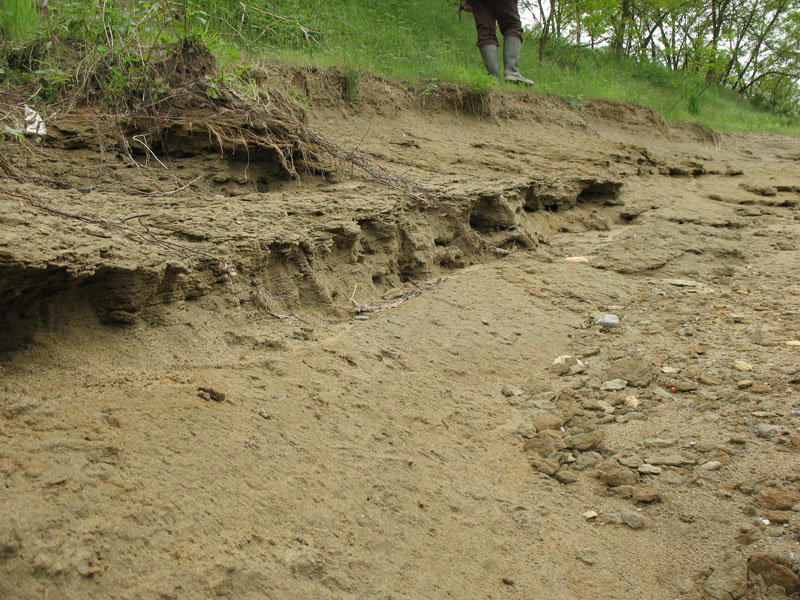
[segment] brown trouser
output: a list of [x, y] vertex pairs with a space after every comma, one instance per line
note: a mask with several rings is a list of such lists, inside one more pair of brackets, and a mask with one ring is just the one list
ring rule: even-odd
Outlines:
[[515, 37], [522, 38], [522, 27], [517, 4], [517, 0], [468, 0], [475, 21], [478, 35], [477, 47], [491, 45], [500, 46], [495, 32], [498, 25], [504, 37]]

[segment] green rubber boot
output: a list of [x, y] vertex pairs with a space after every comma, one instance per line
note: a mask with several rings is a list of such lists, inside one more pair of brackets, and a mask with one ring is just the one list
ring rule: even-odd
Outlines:
[[479, 48], [488, 73], [499, 82], [503, 82], [500, 76], [500, 65], [497, 45], [489, 44], [490, 45], [482, 46]]
[[534, 85], [533, 81], [522, 76], [518, 71], [518, 67], [520, 56], [522, 40], [519, 37], [504, 37], [503, 57], [504, 59], [504, 81], [517, 83], [525, 85]]

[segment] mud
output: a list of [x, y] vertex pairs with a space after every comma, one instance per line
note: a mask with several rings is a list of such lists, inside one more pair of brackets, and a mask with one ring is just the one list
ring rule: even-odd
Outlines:
[[[768, 134], [721, 135], [698, 126], [667, 123], [647, 108], [604, 100], [573, 108], [556, 99], [525, 94], [479, 97], [444, 87], [432, 93], [366, 77], [355, 91], [327, 87], [336, 77], [297, 71], [283, 74], [285, 86], [306, 103], [309, 121], [322, 135], [431, 190], [425, 201], [349, 172], [308, 169], [298, 181], [288, 177], [276, 156], [212, 147], [203, 128], [183, 127], [179, 145], [144, 149], [128, 166], [110, 134], [77, 117], [62, 121], [36, 152], [2, 149], [16, 170], [37, 180], [0, 179], [0, 598], [68, 598], [797, 598], [800, 440], [799, 140]], [[608, 312], [621, 317], [617, 328], [596, 323]]]

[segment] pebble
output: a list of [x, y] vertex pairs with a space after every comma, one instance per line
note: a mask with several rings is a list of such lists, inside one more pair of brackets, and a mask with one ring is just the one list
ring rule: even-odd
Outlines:
[[754, 380], [745, 379], [741, 380], [736, 384], [739, 389], [745, 389], [750, 387], [754, 384]]
[[645, 459], [646, 462], [652, 465], [676, 466], [679, 467], [685, 465], [695, 464], [696, 463], [695, 459], [681, 456], [677, 454], [672, 455], [656, 456], [652, 456]]
[[591, 520], [596, 519], [599, 515], [600, 514], [595, 511], [591, 510], [585, 512], [582, 516], [587, 520]]
[[709, 461], [699, 466], [699, 468], [708, 471], [713, 471], [718, 470], [724, 465], [719, 461]]
[[585, 470], [596, 466], [603, 461], [602, 455], [597, 452], [588, 452], [582, 453], [578, 456], [574, 465], [577, 470]]
[[577, 482], [579, 478], [578, 475], [569, 469], [562, 468], [556, 472], [554, 476], [556, 480], [563, 484], [569, 484]]
[[564, 258], [567, 263], [586, 264], [589, 262], [588, 258], [581, 256], [572, 256]]
[[682, 485], [684, 481], [680, 474], [673, 471], [668, 470], [663, 473], [659, 478], [661, 482], [671, 485], [678, 486]]
[[618, 315], [610, 313], [606, 313], [601, 316], [596, 322], [596, 324], [602, 327], [610, 327], [608, 328], [618, 327], [620, 324], [620, 319]]
[[755, 495], [755, 501], [756, 505], [762, 508], [770, 510], [791, 510], [794, 504], [798, 499], [798, 494], [791, 491], [778, 488], [764, 488]]
[[644, 463], [639, 466], [637, 470], [642, 474], [650, 475], [648, 474], [657, 475], [662, 473], [663, 469], [660, 467], [652, 465], [648, 463]]
[[652, 367], [650, 363], [637, 354], [635, 354], [616, 361], [607, 371], [606, 376], [610, 379], [621, 379], [627, 381], [629, 386], [642, 388], [648, 386], [652, 379]]
[[643, 463], [642, 459], [639, 455], [635, 454], [627, 454], [617, 459], [619, 463], [627, 467], [633, 468], [637, 468]]
[[572, 375], [580, 373], [585, 370], [585, 365], [581, 360], [574, 356], [570, 355], [563, 355], [554, 359], [551, 370], [558, 375]]
[[659, 397], [662, 399], [666, 400], [670, 400], [674, 399], [672, 395], [665, 390], [659, 387], [655, 387], [653, 391], [654, 395]]
[[532, 423], [538, 431], [551, 430], [559, 430], [563, 424], [563, 419], [555, 414], [544, 412], [537, 415], [532, 418]]
[[632, 395], [631, 396], [627, 396], [625, 399], [625, 405], [630, 408], [635, 409], [639, 407], [640, 403], [637, 397]]
[[795, 347], [800, 346], [800, 340], [791, 340], [785, 342], [785, 345], [789, 346], [793, 346]]
[[610, 487], [616, 487], [622, 485], [636, 485], [639, 480], [638, 475], [633, 471], [621, 465], [614, 459], [607, 459], [598, 465], [597, 478]]
[[606, 391], [618, 391], [623, 389], [628, 386], [628, 381], [623, 379], [611, 379], [613, 380], [606, 381], [601, 384], [601, 390]]
[[750, 390], [752, 393], [761, 394], [767, 394], [771, 392], [771, 388], [767, 385], [763, 384], [753, 384]]
[[662, 498], [659, 492], [655, 488], [653, 485], [648, 484], [637, 488], [634, 488], [632, 496], [636, 502], [645, 503], [651, 503], [660, 502]]
[[749, 363], [742, 361], [736, 361], [732, 364], [734, 369], [740, 371], [752, 371], [754, 366]]
[[680, 372], [682, 370], [679, 368], [668, 366], [662, 366], [661, 369], [662, 372], [668, 374], [676, 374]]
[[649, 438], [645, 440], [645, 445], [650, 447], [661, 448], [666, 448], [674, 446], [678, 443], [678, 440], [674, 438]]
[[621, 509], [619, 512], [620, 517], [627, 526], [633, 529], [641, 529], [645, 523], [644, 517], [637, 511], [629, 509]]
[[355, 321], [356, 320], [365, 321], [369, 320], [369, 316], [365, 315], [358, 315], [354, 316]]
[[780, 427], [776, 425], [761, 423], [756, 427], [756, 433], [758, 437], [766, 439], [770, 439], [776, 437], [780, 431]]

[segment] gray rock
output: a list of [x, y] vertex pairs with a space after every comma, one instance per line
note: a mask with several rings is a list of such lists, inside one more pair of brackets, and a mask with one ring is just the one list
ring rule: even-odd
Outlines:
[[563, 484], [569, 484], [577, 482], [579, 478], [575, 472], [570, 469], [562, 467], [554, 476], [556, 480]]
[[674, 471], [667, 470], [659, 477], [659, 481], [666, 484], [675, 486], [679, 486], [683, 484], [684, 480], [682, 476]]
[[638, 511], [629, 509], [620, 509], [619, 514], [622, 522], [632, 529], [640, 529], [644, 526], [645, 522], [644, 518]]
[[623, 389], [628, 386], [628, 381], [624, 379], [620, 378], [616, 378], [610, 380], [604, 381], [601, 385], [601, 390], [606, 391], [618, 391]]
[[625, 379], [631, 387], [647, 387], [650, 383], [652, 379], [652, 367], [650, 363], [638, 355], [634, 355], [616, 361], [608, 371], [607, 376], [611, 379]]
[[653, 456], [647, 457], [644, 461], [652, 465], [677, 466], [679, 467], [685, 465], [696, 464], [696, 459], [685, 457], [678, 454], [670, 454], [672, 455]]
[[0, 559], [7, 559], [15, 555], [18, 551], [20, 547], [20, 538], [16, 527], [12, 522], [6, 521], [0, 521]]
[[607, 459], [598, 465], [596, 476], [598, 479], [610, 487], [616, 487], [622, 485], [636, 485], [639, 480], [638, 474], [630, 469], [621, 465], [615, 459]]
[[644, 441], [646, 446], [657, 448], [666, 448], [674, 446], [678, 443], [678, 440], [674, 438], [649, 438]]
[[730, 556], [708, 576], [704, 584], [704, 592], [713, 600], [738, 600], [747, 592], [747, 584], [748, 568], [746, 559], [740, 554], [736, 553]]
[[612, 328], [620, 326], [620, 319], [618, 315], [611, 313], [606, 313], [601, 316], [595, 323], [601, 327], [607, 327]]
[[645, 463], [640, 465], [637, 470], [642, 474], [647, 474], [658, 475], [662, 473], [663, 469], [660, 467]]
[[595, 467], [603, 461], [602, 455], [597, 452], [592, 452], [581, 453], [574, 464], [574, 467], [579, 470], [584, 470]]
[[780, 432], [780, 427], [776, 425], [768, 424], [764, 423], [760, 423], [756, 428], [756, 433], [758, 437], [766, 439], [770, 439], [776, 437]]

